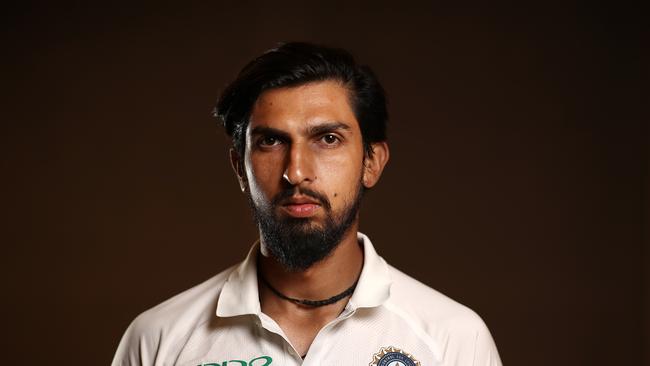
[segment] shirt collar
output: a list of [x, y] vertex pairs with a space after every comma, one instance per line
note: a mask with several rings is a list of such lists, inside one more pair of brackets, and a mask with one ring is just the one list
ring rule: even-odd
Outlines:
[[357, 233], [358, 241], [363, 245], [364, 255], [364, 263], [357, 286], [348, 304], [354, 309], [375, 307], [382, 304], [389, 298], [391, 282], [388, 266], [384, 259], [378, 255], [369, 238], [364, 233]]
[[258, 292], [258, 286], [256, 264], [259, 251], [259, 241], [255, 241], [245, 260], [238, 265], [230, 274], [226, 282], [223, 287], [218, 299], [216, 315], [220, 317], [229, 317], [248, 314], [259, 314], [261, 311]]
[[[259, 297], [256, 264], [259, 251], [259, 241], [255, 241], [245, 260], [232, 271], [223, 287], [218, 300], [216, 315], [220, 317], [229, 317], [250, 314], [259, 315], [261, 311]], [[363, 245], [364, 255], [364, 263], [357, 286], [348, 304], [351, 309], [377, 307], [389, 298], [391, 281], [387, 263], [376, 252], [369, 238], [361, 233], [357, 233], [358, 240]]]

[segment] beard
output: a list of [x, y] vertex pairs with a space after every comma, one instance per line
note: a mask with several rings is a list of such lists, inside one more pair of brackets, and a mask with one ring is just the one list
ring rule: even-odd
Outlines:
[[[256, 205], [248, 192], [248, 197], [253, 213], [254, 218], [260, 229], [260, 233], [265, 247], [273, 258], [289, 271], [303, 271], [327, 257], [340, 243], [344, 235], [356, 219], [364, 191], [364, 186], [359, 182], [353, 199], [345, 204], [344, 208], [339, 213], [334, 214], [329, 201], [326, 196], [315, 191], [303, 188], [292, 187], [283, 191], [273, 198], [270, 205]], [[325, 218], [322, 226], [314, 223], [312, 218], [300, 218], [279, 216], [275, 213], [281, 201], [298, 193], [316, 199], [320, 204], [325, 213]]]

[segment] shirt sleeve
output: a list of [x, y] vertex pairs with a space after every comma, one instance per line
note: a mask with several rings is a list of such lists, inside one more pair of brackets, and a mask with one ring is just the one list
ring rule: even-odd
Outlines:
[[159, 337], [153, 337], [145, 332], [145, 327], [142, 326], [142, 319], [138, 316], [130, 325], [122, 337], [112, 362], [111, 366], [153, 366], [155, 362], [155, 358], [159, 343]]
[[503, 366], [494, 341], [487, 327], [483, 324], [481, 328], [477, 330], [475, 342], [473, 366]]

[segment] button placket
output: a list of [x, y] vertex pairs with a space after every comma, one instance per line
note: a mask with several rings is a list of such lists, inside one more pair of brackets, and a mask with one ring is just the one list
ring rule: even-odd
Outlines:
[[[305, 366], [312, 365], [312, 359], [319, 360], [321, 359], [320, 355], [322, 347], [319, 340], [324, 337], [330, 330], [333, 327], [344, 320], [350, 318], [356, 311], [356, 309], [346, 307], [346, 309], [335, 319], [322, 328], [319, 332], [314, 339], [306, 356], [302, 365]], [[314, 365], [318, 365], [315, 362]]]
[[287, 354], [291, 356], [291, 359], [297, 363], [298, 364], [302, 364], [303, 360], [298, 353], [289, 343], [285, 342], [284, 347]]
[[276, 322], [272, 318], [261, 312], [258, 316], [258, 324], [260, 328], [266, 331], [280, 336], [281, 340], [280, 339], [281, 344], [277, 344], [279, 350], [284, 353], [285, 359], [292, 362], [291, 364], [301, 365], [302, 359], [295, 350], [290, 343], [288, 339], [282, 330]]

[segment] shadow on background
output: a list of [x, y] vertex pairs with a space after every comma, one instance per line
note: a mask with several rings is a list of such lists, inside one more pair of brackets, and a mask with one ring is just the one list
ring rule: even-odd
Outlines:
[[109, 364], [124, 329], [137, 314], [241, 260], [256, 236], [247, 207], [226, 159], [228, 141], [210, 113], [220, 91], [246, 61], [283, 40], [307, 40], [345, 47], [376, 70], [389, 94], [391, 119], [389, 130], [392, 158], [379, 186], [368, 195], [362, 209], [362, 227], [389, 263], [476, 310], [490, 327], [506, 365], [633, 365], [648, 364], [648, 264], [648, 127], [640, 106], [647, 101], [647, 56], [641, 49], [642, 28], [634, 15], [609, 9], [581, 9], [567, 5], [542, 9], [496, 10], [424, 6], [398, 8], [330, 2], [324, 5], [240, 1], [229, 5], [134, 5], [95, 4], [17, 5], [6, 12], [3, 30], [6, 102], [2, 127], [2, 159], [5, 208], [2, 263], [5, 363]]

